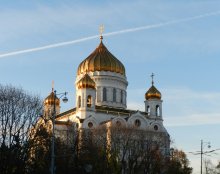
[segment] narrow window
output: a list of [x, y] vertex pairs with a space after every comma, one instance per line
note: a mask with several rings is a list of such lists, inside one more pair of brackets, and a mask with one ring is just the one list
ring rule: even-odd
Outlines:
[[114, 87], [113, 92], [113, 102], [116, 102], [116, 89]]
[[87, 98], [87, 107], [91, 107], [92, 103], [92, 98], [90, 94]]
[[135, 120], [135, 125], [136, 127], [140, 127], [141, 123], [142, 122], [138, 119]]
[[121, 89], [121, 103], [123, 103], [123, 91]]
[[126, 104], [127, 92], [125, 90], [124, 95], [124, 104]]
[[160, 108], [158, 104], [156, 107], [156, 116], [160, 116]]
[[78, 96], [78, 108], [82, 107], [81, 106], [81, 96]]
[[147, 106], [147, 114], [150, 115], [150, 106]]
[[121, 126], [121, 122], [120, 121], [116, 121], [116, 126], [119, 126], [117, 127]]
[[106, 88], [103, 88], [103, 101], [106, 101], [107, 99], [107, 93]]

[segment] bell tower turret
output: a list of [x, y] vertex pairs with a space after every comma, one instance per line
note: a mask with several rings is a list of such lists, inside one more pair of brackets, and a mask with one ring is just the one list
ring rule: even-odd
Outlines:
[[77, 111], [77, 115], [81, 118], [79, 119], [84, 119], [91, 115], [95, 110], [96, 92], [95, 83], [87, 73], [76, 83], [76, 101], [77, 105], [76, 109]]
[[52, 118], [52, 115], [54, 111], [54, 106], [55, 104], [56, 114], [59, 114], [60, 112], [60, 99], [56, 97], [54, 92], [54, 88], [52, 86], [52, 91], [49, 96], [45, 98], [43, 103], [44, 107], [44, 115], [43, 115], [45, 119], [49, 119]]
[[145, 112], [147, 112], [149, 116], [154, 117], [161, 117], [162, 119], [162, 105], [161, 94], [154, 85], [154, 81], [153, 79], [154, 75], [153, 72], [151, 76], [152, 78], [152, 85], [149, 90], [145, 93]]

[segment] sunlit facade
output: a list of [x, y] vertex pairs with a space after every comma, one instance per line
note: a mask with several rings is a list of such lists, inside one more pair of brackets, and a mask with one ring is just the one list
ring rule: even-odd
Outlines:
[[145, 101], [142, 102], [145, 106], [145, 110], [143, 111], [128, 109], [127, 106], [127, 88], [128, 84], [124, 65], [112, 54], [108, 50], [104, 45], [101, 37], [100, 45], [84, 60], [78, 65], [77, 76], [75, 81], [76, 95], [75, 93], [76, 106], [70, 110], [60, 113], [59, 106], [60, 103], [57, 98], [54, 105], [53, 91], [44, 101], [44, 116], [48, 118], [55, 105], [56, 109], [56, 115], [55, 128], [58, 130], [66, 129], [71, 122], [78, 130], [83, 129], [92, 129], [102, 125], [121, 125], [144, 131], [147, 134], [156, 135], [162, 133], [166, 138], [164, 139], [163, 148], [166, 152], [169, 152], [170, 142], [169, 135], [163, 124], [163, 118], [161, 94], [154, 85], [153, 76], [152, 77], [152, 85], [143, 96], [145, 95]]

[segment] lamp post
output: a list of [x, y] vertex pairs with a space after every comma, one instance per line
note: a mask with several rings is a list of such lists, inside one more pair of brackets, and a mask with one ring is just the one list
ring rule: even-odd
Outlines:
[[201, 158], [201, 174], [202, 174], [203, 164], [203, 154], [209, 153], [213, 151], [207, 152], [202, 151], [204, 150], [204, 145], [209, 145], [206, 147], [211, 148], [210, 142], [204, 142], [202, 139], [201, 142], [201, 154], [200, 152]]
[[201, 165], [200, 163], [201, 170], [200, 168], [201, 173], [199, 174], [202, 174], [203, 170], [203, 155], [210, 154], [210, 153], [214, 153], [215, 155], [215, 151], [216, 151], [220, 150], [220, 148], [214, 149], [215, 150], [204, 151], [204, 147], [206, 144], [208, 148], [211, 148], [210, 142], [204, 142], [202, 139], [201, 142], [201, 151], [193, 152], [188, 152], [191, 153], [194, 155], [200, 155], [201, 161]]
[[170, 148], [170, 151], [171, 161], [173, 161], [174, 153], [174, 148]]
[[67, 92], [57, 94], [55, 89], [54, 94], [54, 99], [53, 97], [54, 101], [52, 118], [52, 136], [51, 151], [51, 174], [55, 174], [55, 167], [54, 163], [55, 159], [55, 154], [54, 150], [55, 142], [55, 125], [56, 109], [56, 99], [59, 94], [61, 99], [63, 96], [63, 99], [62, 99], [64, 103], [68, 102], [68, 98], [66, 97], [67, 93]]

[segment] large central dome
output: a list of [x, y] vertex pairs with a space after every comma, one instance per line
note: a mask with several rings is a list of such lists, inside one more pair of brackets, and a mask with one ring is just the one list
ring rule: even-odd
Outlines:
[[77, 73], [78, 75], [83, 74], [86, 72], [104, 71], [108, 71], [118, 73], [125, 76], [125, 69], [123, 64], [113, 55], [112, 55], [101, 41], [98, 47], [83, 61], [79, 65]]

